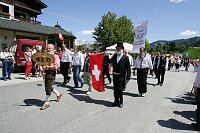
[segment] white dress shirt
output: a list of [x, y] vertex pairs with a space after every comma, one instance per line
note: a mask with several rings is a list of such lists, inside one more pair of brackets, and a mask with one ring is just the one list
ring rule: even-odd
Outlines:
[[67, 51], [65, 47], [62, 53], [62, 56], [61, 61], [64, 62], [72, 62], [72, 57]]
[[133, 57], [129, 54], [125, 54], [128, 56], [130, 64], [130, 66], [133, 66], [134, 62], [133, 64]]
[[117, 64], [119, 62], [123, 55], [123, 53], [119, 55], [117, 53]]
[[35, 48], [33, 51], [32, 49], [31, 55], [35, 54], [37, 52]]
[[9, 59], [13, 58], [12, 54], [9, 52], [4, 52], [4, 51], [0, 53], [0, 59]]
[[77, 66], [81, 66], [81, 69], [83, 69], [84, 63], [84, 58], [82, 53], [80, 52], [77, 53], [73, 52], [72, 52], [66, 48], [65, 47], [66, 52], [70, 55], [72, 56], [72, 61], [73, 65]]
[[143, 59], [143, 60], [139, 58], [139, 55], [136, 59], [134, 65], [135, 68], [141, 69], [148, 68], [152, 70], [153, 68], [151, 57], [148, 55], [146, 55]]
[[199, 66], [195, 66], [194, 69], [195, 73], [196, 71], [197, 73], [195, 80], [195, 86], [199, 88], [200, 86], [200, 64]]
[[[158, 58], [158, 62], [156, 67], [158, 68], [160, 64], [160, 59], [164, 56], [159, 56]], [[168, 67], [168, 63], [169, 61], [167, 57], [166, 56], [166, 60], [165, 69], [169, 68]]]

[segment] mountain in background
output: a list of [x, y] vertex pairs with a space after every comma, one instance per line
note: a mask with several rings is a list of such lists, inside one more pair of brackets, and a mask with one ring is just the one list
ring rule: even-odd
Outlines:
[[178, 45], [184, 42], [184, 41], [188, 41], [190, 45], [194, 44], [199, 41], [200, 41], [200, 37], [196, 37], [198, 36], [186, 39], [180, 39], [168, 41], [166, 40], [161, 40], [150, 43], [150, 47], [153, 48], [157, 47], [158, 44], [167, 45], [165, 44], [176, 43], [174, 44]]

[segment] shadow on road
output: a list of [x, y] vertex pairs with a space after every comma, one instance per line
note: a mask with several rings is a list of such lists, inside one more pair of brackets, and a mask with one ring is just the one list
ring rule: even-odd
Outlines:
[[114, 90], [114, 87], [113, 86], [106, 85], [104, 86], [107, 90], [108, 89]]
[[172, 101], [173, 103], [182, 104], [193, 104], [191, 103], [195, 101], [195, 97], [193, 95], [192, 96], [190, 92], [186, 92], [185, 94], [175, 97], [177, 98], [172, 98], [166, 97], [166, 99], [168, 99]]
[[96, 100], [91, 98], [91, 97], [84, 95], [75, 95], [71, 93], [69, 93], [71, 96], [80, 101], [83, 101], [87, 103], [91, 103], [101, 105], [103, 105], [107, 107], [112, 107], [112, 102], [103, 100]]
[[123, 92], [123, 95], [134, 97], [139, 97], [138, 94], [131, 93], [127, 92]]
[[[69, 94], [86, 94], [88, 92], [86, 91], [80, 90], [67, 85], [65, 85], [66, 88], [70, 88], [66, 91], [69, 91]], [[80, 89], [82, 89], [81, 87]]]
[[151, 83], [147, 83], [147, 85], [156, 86], [156, 84]]
[[129, 79], [137, 80], [137, 78], [131, 78]]
[[177, 115], [179, 115], [191, 121], [195, 121], [195, 111], [174, 111], [173, 113]]
[[45, 102], [38, 99], [25, 99], [24, 102], [26, 105], [19, 105], [22, 106], [34, 106], [41, 107], [43, 104]]
[[25, 77], [13, 77], [16, 79], [21, 79], [25, 80]]
[[181, 130], [193, 130], [190, 124], [187, 124], [176, 120], [171, 118], [172, 119], [166, 120], [158, 120], [157, 122], [160, 126], [172, 129]]

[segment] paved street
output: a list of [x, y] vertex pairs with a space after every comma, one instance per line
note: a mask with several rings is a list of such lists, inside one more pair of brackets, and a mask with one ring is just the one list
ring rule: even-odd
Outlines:
[[190, 67], [190, 72], [181, 71], [177, 72], [171, 71], [166, 73], [164, 86], [152, 86], [158, 82], [155, 78], [148, 77], [148, 94], [144, 97], [138, 97], [136, 77], [133, 75], [124, 94], [124, 104], [123, 108], [113, 107], [111, 105], [113, 101], [113, 93], [112, 86], [106, 86], [106, 91], [102, 93], [96, 92], [95, 89], [89, 97], [85, 95], [87, 88], [85, 84], [83, 88], [72, 89], [73, 83], [72, 79], [66, 87], [59, 86], [63, 79], [60, 74], [56, 80], [55, 86], [63, 95], [59, 103], [54, 102], [56, 97], [52, 94], [50, 105], [51, 105], [47, 110], [41, 111], [40, 108], [45, 98], [44, 84], [41, 77], [37, 79], [33, 77], [31, 80], [26, 81], [23, 79], [25, 75], [15, 73], [12, 81], [0, 81], [0, 98], [1, 96], [0, 105], [0, 133], [121, 133], [119, 132], [128, 133], [189, 133], [194, 132], [190, 126], [190, 124], [194, 121], [196, 105], [190, 104], [194, 97], [189, 98], [192, 85], [196, 74], [192, 70], [194, 69]]

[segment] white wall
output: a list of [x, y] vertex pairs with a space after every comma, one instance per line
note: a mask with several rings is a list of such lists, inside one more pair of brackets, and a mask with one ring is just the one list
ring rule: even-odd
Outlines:
[[12, 31], [4, 30], [0, 29], [0, 51], [2, 51], [2, 47], [1, 44], [4, 43], [5, 43], [9, 46], [11, 43], [12, 42], [14, 41], [14, 32]]
[[31, 33], [20, 32], [16, 32], [15, 36], [14, 33], [14, 31], [0, 29], [0, 51], [2, 51], [2, 49], [3, 49], [1, 45], [2, 43], [6, 43], [8, 47], [10, 46], [11, 42], [16, 41], [14, 40], [17, 35], [20, 35], [32, 37], [40, 37], [40, 40], [44, 41], [45, 43], [47, 38], [48, 39], [46, 35], [43, 35]]

